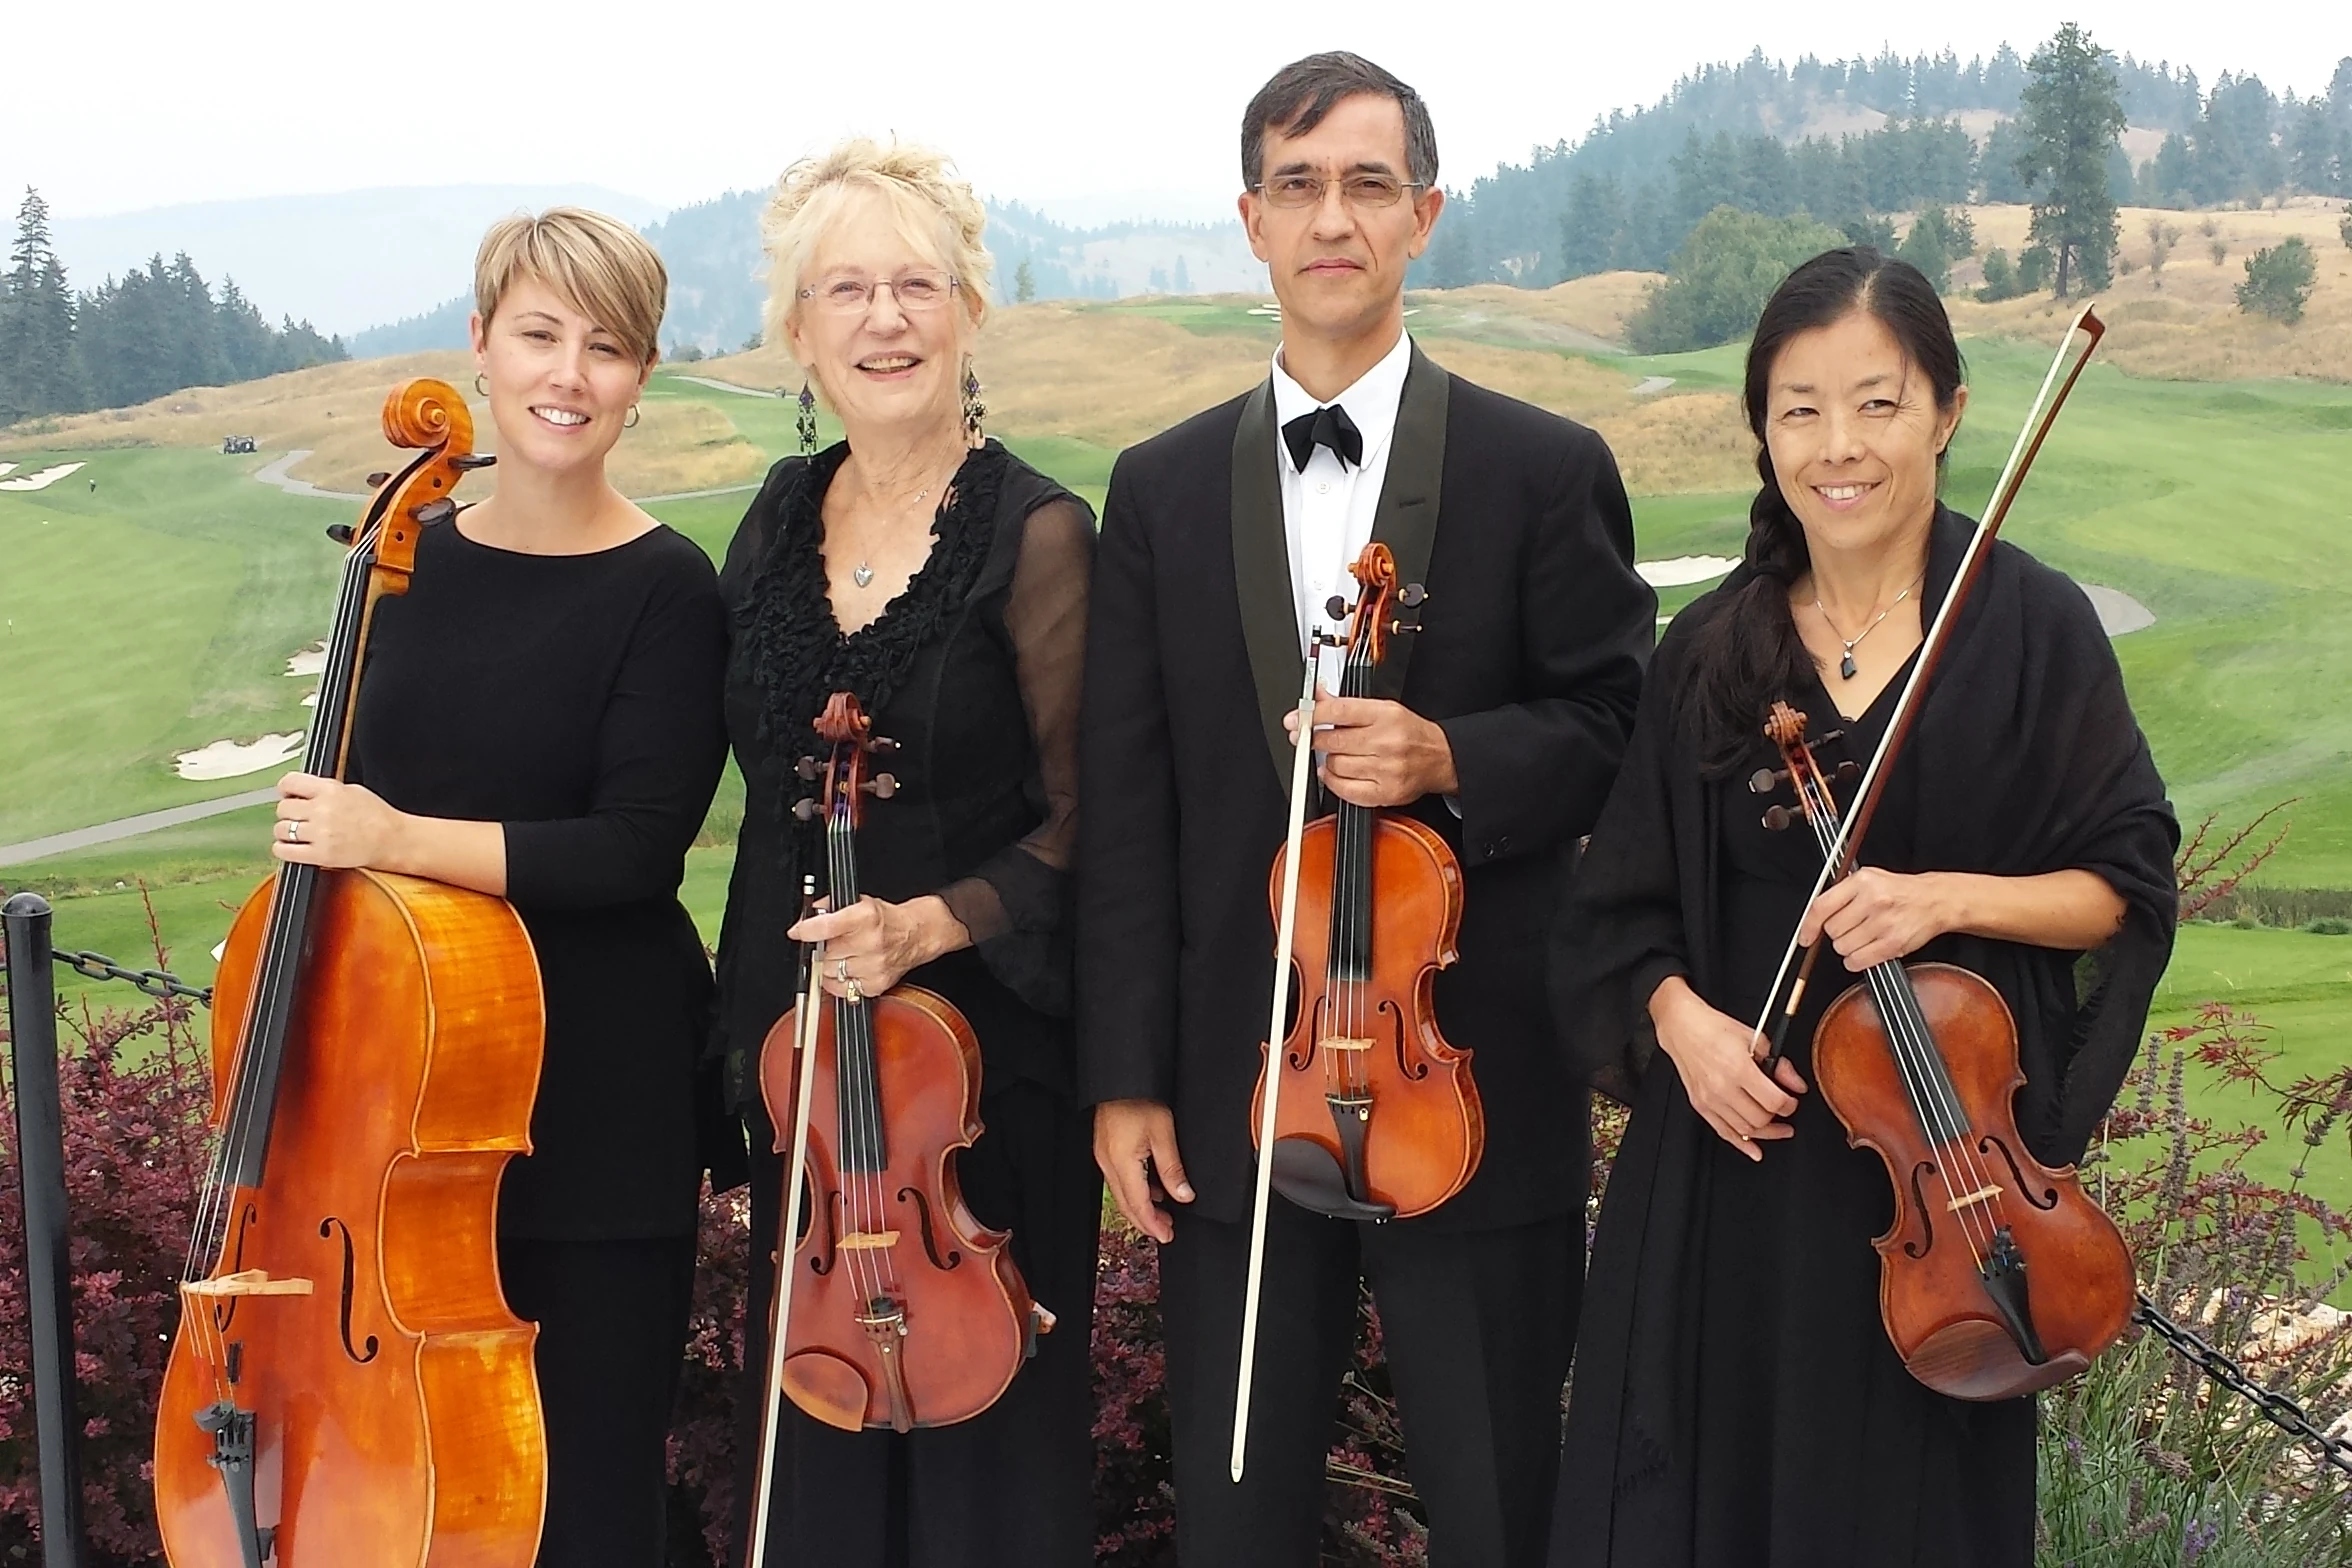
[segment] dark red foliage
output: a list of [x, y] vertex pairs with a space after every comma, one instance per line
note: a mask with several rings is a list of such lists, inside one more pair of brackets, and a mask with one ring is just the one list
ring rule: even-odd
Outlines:
[[[172, 1001], [129, 1012], [60, 1006], [60, 1090], [69, 1211], [85, 1522], [93, 1567], [152, 1562], [161, 1551], [152, 1513], [150, 1478], [153, 1413], [178, 1314], [177, 1285], [191, 1230], [195, 1191], [209, 1153], [209, 1073], [189, 1026], [189, 1003]], [[38, 1456], [29, 1363], [20, 1184], [13, 1147], [0, 1151], [0, 1370], [0, 1561], [37, 1555]]]

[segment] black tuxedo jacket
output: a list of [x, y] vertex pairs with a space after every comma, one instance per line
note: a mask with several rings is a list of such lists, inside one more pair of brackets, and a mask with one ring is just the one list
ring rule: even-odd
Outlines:
[[[1270, 382], [1121, 454], [1111, 478], [1093, 587], [1082, 724], [1077, 934], [1080, 1088], [1088, 1103], [1139, 1097], [1169, 1104], [1199, 1212], [1214, 1220], [1246, 1219], [1254, 1170], [1249, 1112], [1273, 974], [1268, 869], [1284, 838], [1291, 750], [1281, 719], [1296, 706], [1302, 664], [1277, 471]], [[1588, 1181], [1586, 1097], [1553, 1033], [1544, 983], [1546, 941], [1574, 845], [1595, 821], [1618, 767], [1654, 637], [1655, 595], [1634, 572], [1631, 512], [1611, 454], [1593, 431], [1452, 376], [1414, 349], [1372, 537], [1393, 548], [1400, 582], [1427, 586], [1418, 634], [1392, 638], [1379, 691], [1442, 725], [1459, 775], [1458, 815], [1434, 795], [1408, 809], [1456, 848], [1466, 876], [1458, 961], [1435, 979], [1436, 1015], [1447, 1040], [1469, 1050], [1487, 1124], [1484, 1159], [1470, 1185], [1422, 1223], [1468, 1228], [1517, 1224], [1582, 1206]]]

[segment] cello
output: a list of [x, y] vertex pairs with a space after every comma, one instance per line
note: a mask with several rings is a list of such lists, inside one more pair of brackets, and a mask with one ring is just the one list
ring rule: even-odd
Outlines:
[[[1455, 961], [1464, 890], [1459, 861], [1440, 833], [1407, 814], [1338, 801], [1332, 814], [1306, 822], [1320, 637], [1311, 638], [1302, 679], [1287, 835], [1270, 871], [1270, 895], [1277, 931], [1268, 1041], [1252, 1108], [1254, 1146], [1259, 1150], [1231, 1467], [1236, 1482], [1243, 1474], [1269, 1191], [1315, 1213], [1376, 1223], [1428, 1213], [1458, 1193], [1474, 1175], [1483, 1153], [1485, 1122], [1467, 1051], [1445, 1041], [1434, 1012], [1434, 976]], [[1417, 631], [1395, 613], [1425, 602], [1421, 584], [1400, 585], [1390, 547], [1368, 542], [1352, 569], [1360, 591], [1352, 609], [1335, 596], [1327, 610], [1349, 622], [1339, 696], [1367, 697], [1391, 636]]]
[[[1890, 1340], [1914, 1378], [1950, 1398], [1985, 1401], [2023, 1396], [2077, 1376], [2128, 1327], [2137, 1295], [2133, 1259], [2117, 1227], [2084, 1190], [2072, 1167], [2046, 1168], [2027, 1148], [2015, 1122], [2014, 1095], [2023, 1082], [2014, 1019], [2000, 993], [1979, 975], [1950, 964], [1889, 961], [1876, 966], [1824, 1010], [1812, 1040], [1812, 1076], [1855, 1147], [1873, 1148], [1884, 1160], [1894, 1191], [1894, 1223], [1873, 1243], [1881, 1259], [1881, 1316]], [[2104, 332], [2087, 306], [2069, 329], [1914, 665], [1881, 742], [1843, 812], [1806, 739], [1806, 715], [1775, 703], [1764, 726], [1784, 764], [1750, 779], [1751, 791], [1768, 794], [1785, 780], [1797, 795], [1798, 812], [1776, 805], [1765, 814], [1768, 828], [1804, 820], [1824, 855], [1807, 905], [1850, 871], [1893, 760], [1917, 716], [1921, 694], [2032, 461]], [[1821, 943], [1801, 950], [1792, 936], [1753, 1036], [1768, 1073], [1801, 1004]]]
[[[984, 1227], [966, 1205], [957, 1182], [954, 1156], [980, 1136], [980, 1048], [968, 1020], [943, 996], [903, 982], [879, 996], [828, 997], [818, 989], [818, 955], [805, 951], [801, 994], [762, 1043], [762, 1094], [786, 1160], [786, 1205], [777, 1245], [778, 1283], [772, 1314], [762, 1458], [754, 1495], [752, 1564], [762, 1563], [777, 1389], [813, 1418], [846, 1432], [883, 1427], [900, 1433], [966, 1420], [993, 1405], [1055, 1320], [1031, 1297], [1001, 1233]], [[889, 799], [897, 785], [889, 773], [868, 774], [868, 758], [894, 744], [874, 735], [853, 694], [834, 693], [816, 727], [831, 753], [823, 766], [808, 758], [803, 777], [823, 776], [820, 795], [795, 809], [804, 821], [821, 821], [831, 908], [844, 908], [860, 899], [855, 840], [866, 799]]]
[[[201, 1191], [180, 1292], [182, 1312], [163, 1381], [155, 1438], [154, 1483], [159, 1530], [172, 1568], [357, 1568], [378, 1564], [530, 1568], [537, 1551], [546, 1490], [545, 1441], [532, 1355], [537, 1330], [512, 1316], [500, 1289], [494, 1245], [498, 1182], [508, 1159], [527, 1150], [544, 1033], [537, 959], [518, 916], [506, 900], [407, 876], [286, 864], [244, 902], [217, 970], [213, 1055], [218, 1148]], [[456, 482], [492, 458], [474, 455], [468, 408], [447, 384], [419, 378], [394, 387], [382, 411], [387, 440], [422, 453], [376, 490], [358, 526], [329, 529], [347, 547], [305, 771], [342, 778], [374, 606], [405, 589], [422, 529], [454, 517]]]

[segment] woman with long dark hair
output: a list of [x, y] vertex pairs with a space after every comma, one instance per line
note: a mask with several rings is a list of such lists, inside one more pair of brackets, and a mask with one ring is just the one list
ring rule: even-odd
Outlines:
[[[1960, 353], [1941, 303], [1921, 273], [1868, 249], [1839, 249], [1797, 268], [1766, 306], [1748, 354], [1744, 397], [1762, 476], [1741, 567], [1675, 619], [1655, 657], [1627, 758], [1557, 930], [1552, 981], [1563, 1033], [1591, 1080], [1633, 1107], [1596, 1233], [1555, 1521], [1552, 1562], [1706, 1568], [2025, 1564], [2032, 1561], [2036, 1463], [2033, 1401], [1966, 1404], [1931, 1391], [1908, 1373], [1879, 1323], [1877, 1237], [1892, 1220], [1892, 1191], [1878, 1155], [1855, 1147], [1808, 1081], [1812, 1032], [1825, 1006], [1872, 966], [1896, 958], [1952, 961], [1992, 981], [2016, 1018], [2025, 1078], [2017, 1118], [2033, 1153], [2054, 1166], [2079, 1158], [2128, 1068], [2172, 940], [2176, 825], [2095, 611], [2076, 584], [2007, 543], [1995, 543], [1892, 773], [1859, 869], [1806, 907], [1821, 855], [1810, 835], [1768, 828], [1749, 776], [1779, 760], [1761, 725], [1776, 699], [1808, 713], [1823, 765], [1868, 761], [1974, 528], [1937, 500], [1939, 473], [1968, 399]], [[1752, 1035], [1790, 932], [1827, 942], [1777, 1069], [1759, 1065]]]

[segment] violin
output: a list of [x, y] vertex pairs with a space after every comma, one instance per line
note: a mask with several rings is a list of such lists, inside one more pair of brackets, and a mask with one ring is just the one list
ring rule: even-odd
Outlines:
[[[1378, 1222], [1428, 1213], [1456, 1195], [1475, 1173], [1484, 1149], [1483, 1109], [1470, 1071], [1471, 1052], [1446, 1042], [1434, 1014], [1434, 976], [1456, 961], [1464, 885], [1458, 859], [1439, 833], [1406, 814], [1338, 801], [1332, 814], [1306, 822], [1319, 648], [1343, 644], [1311, 637], [1303, 674], [1287, 836], [1272, 865], [1269, 893], [1278, 932], [1268, 1042], [1252, 1104], [1253, 1144], [1260, 1150], [1232, 1458], [1234, 1480], [1242, 1476], [1269, 1191], [1327, 1216]], [[1352, 608], [1335, 596], [1327, 609], [1349, 622], [1339, 696], [1367, 697], [1391, 636], [1417, 630], [1396, 615], [1427, 597], [1419, 584], [1400, 585], [1389, 546], [1369, 542], [1352, 569], [1360, 592]]]
[[[818, 985], [820, 954], [808, 952], [800, 1000], [769, 1030], [761, 1055], [762, 1095], [788, 1160], [768, 1389], [778, 1388], [809, 1416], [844, 1431], [882, 1426], [901, 1433], [970, 1419], [999, 1398], [1054, 1318], [1034, 1302], [1005, 1244], [1009, 1233], [985, 1228], [965, 1204], [956, 1176], [955, 1156], [978, 1139], [981, 1062], [976, 1035], [960, 1011], [934, 992], [903, 983], [876, 997], [826, 997]], [[831, 908], [847, 908], [860, 898], [855, 841], [866, 799], [889, 799], [897, 785], [887, 772], [868, 775], [868, 758], [895, 745], [874, 735], [854, 696], [836, 692], [815, 727], [831, 751], [826, 764], [804, 761], [803, 776], [822, 774], [821, 794], [798, 814], [822, 823]], [[753, 1515], [755, 1532], [764, 1531], [768, 1467], [762, 1466]]]
[[[1812, 1038], [1812, 1076], [1855, 1147], [1873, 1148], [1886, 1164], [1897, 1199], [1893, 1226], [1873, 1242], [1882, 1261], [1881, 1315], [1892, 1343], [1918, 1381], [1954, 1398], [1995, 1401], [2030, 1393], [2078, 1375], [2127, 1328], [2137, 1296], [2133, 1259], [2117, 1226], [2085, 1191], [2072, 1168], [2046, 1168], [2026, 1148], [2015, 1122], [2012, 1100], [2023, 1082], [2014, 1020], [2000, 992], [1974, 972], [1950, 964], [1888, 961], [1876, 965], [1825, 1009]], [[1806, 741], [1807, 715], [1776, 702], [1766, 726], [1806, 821], [1826, 856], [1842, 825], [1836, 800]]]
[[[2084, 1191], [2072, 1168], [2052, 1169], [2035, 1160], [2018, 1132], [2012, 1103], [2022, 1075], [2014, 1020], [1998, 990], [1970, 971], [1946, 964], [1885, 962], [1826, 1008], [1813, 1039], [1812, 1076], [1854, 1145], [1879, 1152], [1894, 1187], [1895, 1221], [1874, 1244], [1881, 1258], [1881, 1319], [1904, 1364], [1921, 1383], [1957, 1399], [1998, 1401], [2052, 1386], [2082, 1372], [2128, 1325], [2137, 1294], [2133, 1260], [2115, 1224]], [[1921, 648], [1878, 747], [1843, 813], [1805, 738], [1806, 716], [1784, 703], [1774, 704], [1765, 724], [1784, 764], [1750, 779], [1751, 790], [1765, 794], [1788, 782], [1824, 860], [1807, 901], [1851, 871], [1891, 766], [1918, 715], [1921, 697], [2026, 474], [2105, 330], [2088, 306], [2069, 328]], [[1768, 1072], [1781, 1053], [1820, 950], [1791, 937], [1753, 1035]], [[1766, 826], [1785, 826], [1789, 810], [1775, 805]]]
[[[513, 1317], [501, 1293], [495, 1251], [497, 1192], [506, 1161], [527, 1149], [545, 1025], [537, 960], [519, 917], [504, 899], [402, 875], [286, 864], [245, 902], [229, 934], [215, 983], [214, 1118], [221, 1139], [201, 1192], [157, 1418], [153, 1480], [161, 1539], [172, 1568], [299, 1568], [450, 1561], [529, 1568], [537, 1554], [546, 1487], [544, 1428], [533, 1363], [536, 1328]], [[373, 611], [383, 596], [405, 591], [421, 530], [454, 516], [457, 480], [493, 459], [473, 454], [470, 413], [447, 384], [423, 378], [393, 388], [381, 416], [388, 441], [423, 453], [377, 489], [358, 526], [329, 530], [348, 545], [305, 771], [342, 778]]]

